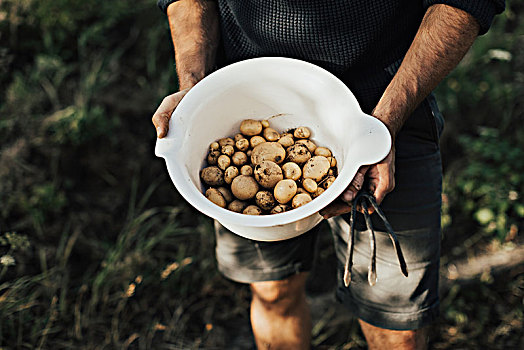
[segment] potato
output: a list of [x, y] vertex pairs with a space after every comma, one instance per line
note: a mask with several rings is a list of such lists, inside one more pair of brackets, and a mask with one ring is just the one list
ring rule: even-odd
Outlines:
[[277, 205], [271, 209], [270, 214], [276, 214], [285, 212], [289, 210], [291, 208], [287, 205], [283, 204], [279, 204]]
[[321, 187], [319, 186], [311, 195], [312, 198], [315, 198], [321, 195], [325, 190]]
[[302, 172], [302, 171], [300, 167], [295, 163], [291, 162], [286, 162], [282, 167], [283, 174], [285, 179], [291, 179], [296, 181], [301, 178]]
[[311, 132], [310, 129], [304, 126], [296, 128], [293, 134], [295, 138], [304, 139], [306, 139], [310, 137], [311, 136]]
[[282, 146], [286, 148], [292, 146], [295, 142], [292, 136], [288, 134], [289, 135], [283, 136], [285, 137], [280, 137], [280, 139], [278, 141]]
[[228, 203], [229, 203], [234, 199], [232, 194], [230, 190], [227, 188], [222, 186], [217, 188], [220, 192], [226, 201]]
[[201, 170], [200, 175], [201, 179], [209, 186], [220, 186], [224, 184], [224, 174], [222, 170], [216, 166], [211, 166], [205, 168]]
[[218, 142], [212, 142], [210, 145], [210, 151], [216, 151], [220, 149], [220, 146]]
[[317, 147], [314, 153], [314, 155], [318, 156], [331, 157], [332, 155], [331, 151], [328, 148], [324, 147]]
[[330, 169], [330, 163], [326, 157], [320, 156], [315, 156], [311, 158], [311, 159], [307, 161], [303, 168], [303, 178], [305, 179], [309, 178], [314, 180], [318, 183], [323, 177], [327, 175], [327, 174]]
[[220, 169], [224, 170], [228, 167], [229, 167], [231, 163], [231, 158], [226, 155], [223, 154], [219, 156], [217, 160], [217, 164]]
[[244, 152], [248, 150], [250, 146], [250, 144], [249, 140], [245, 139], [241, 139], [237, 141], [236, 141], [235, 145], [238, 150]]
[[287, 156], [286, 160], [292, 162], [299, 164], [303, 164], [308, 161], [311, 157], [311, 153], [305, 145], [295, 143], [295, 144], [287, 149]]
[[275, 162], [269, 161], [263, 161], [253, 167], [254, 176], [256, 180], [262, 187], [267, 188], [273, 188], [278, 182], [284, 178], [283, 175], [282, 170]]
[[304, 188], [300, 187], [298, 187], [296, 194], [306, 194], [308, 193]]
[[322, 186], [324, 189], [328, 189], [335, 180], [336, 178], [333, 176], [329, 176], [322, 182]]
[[331, 157], [327, 157], [327, 158], [330, 163], [330, 167], [332, 168], [336, 167], [337, 163], [336, 159], [334, 158], [336, 157], [329, 156]]
[[263, 130], [263, 135], [266, 140], [270, 142], [278, 141], [280, 138], [280, 134], [275, 130], [272, 128], [268, 127]]
[[297, 191], [297, 185], [295, 181], [291, 179], [285, 179], [278, 182], [275, 187], [273, 192], [276, 200], [281, 204], [285, 204], [289, 202], [295, 195]]
[[312, 201], [312, 199], [310, 195], [306, 193], [303, 193], [295, 195], [292, 201], [292, 206], [294, 209], [304, 205]]
[[253, 173], [253, 168], [249, 165], [243, 165], [240, 170], [240, 174], [242, 175], [251, 176]]
[[226, 201], [221, 192], [217, 189], [213, 188], [210, 188], [206, 191], [205, 195], [210, 201], [223, 208], [227, 207], [226, 206]]
[[221, 153], [226, 155], [230, 157], [234, 154], [235, 150], [233, 146], [231, 145], [226, 145], [221, 148]]
[[256, 180], [252, 176], [239, 175], [233, 179], [231, 185], [231, 189], [234, 196], [238, 199], [243, 200], [247, 200], [255, 197], [256, 193], [258, 192], [259, 186]]
[[260, 134], [262, 131], [263, 127], [261, 122], [256, 120], [248, 119], [247, 120], [243, 120], [240, 125], [240, 132], [245, 135], [248, 136], [252, 136]]
[[307, 178], [303, 180], [302, 185], [305, 190], [311, 193], [315, 192], [318, 187], [317, 183], [312, 179], [311, 178]]
[[241, 201], [237, 199], [234, 199], [227, 207], [227, 209], [239, 213], [241, 213], [247, 205], [246, 202]]
[[259, 207], [263, 210], [270, 210], [277, 204], [273, 195], [270, 191], [264, 190], [265, 191], [260, 191], [256, 194], [255, 199], [255, 201], [258, 207]]
[[251, 155], [251, 160], [252, 164], [256, 165], [263, 161], [271, 161], [280, 164], [285, 158], [286, 152], [282, 145], [277, 142], [266, 142], [255, 146]]
[[243, 210], [243, 214], [250, 215], [260, 215], [262, 214], [262, 210], [260, 208], [255, 205], [250, 205]]
[[251, 137], [250, 141], [250, 145], [253, 149], [254, 148], [258, 145], [267, 141], [261, 136], [256, 135], [256, 136]]
[[228, 137], [224, 138], [222, 138], [218, 140], [219, 146], [222, 147], [227, 145], [234, 146], [235, 143], [233, 139]]
[[312, 154], [314, 153], [317, 147], [317, 145], [312, 141], [308, 139], [301, 139], [296, 141], [297, 144], [301, 144], [305, 145]]
[[[216, 165], [219, 157], [221, 155], [220, 151], [216, 150], [212, 150], [214, 151], [210, 151], [207, 157], [207, 161], [209, 165]], [[218, 143], [217, 144], [218, 146]]]
[[268, 128], [269, 126], [270, 125], [268, 120], [262, 120], [261, 123], [263, 128]]
[[227, 184], [231, 184], [234, 178], [238, 176], [239, 175], [239, 171], [237, 167], [233, 166], [230, 166], [226, 168], [224, 172], [224, 182]]
[[237, 133], [236, 135], [235, 133], [233, 140], [234, 138], [235, 143], [242, 139], [245, 139], [245, 136], [241, 133]]
[[231, 158], [232, 163], [237, 166], [241, 166], [247, 163], [248, 159], [247, 155], [243, 152], [238, 151], [234, 153]]

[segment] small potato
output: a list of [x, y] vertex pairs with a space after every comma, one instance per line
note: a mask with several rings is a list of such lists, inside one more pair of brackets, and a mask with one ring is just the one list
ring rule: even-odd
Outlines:
[[220, 146], [218, 142], [212, 142], [210, 145], [210, 151], [216, 151], [220, 149]]
[[329, 156], [331, 157], [327, 157], [327, 158], [330, 163], [330, 167], [332, 168], [336, 167], [337, 163], [336, 159], [334, 158], [336, 157]]
[[249, 157], [251, 157], [252, 153], [252, 150], [250, 149], [246, 151], [246, 155]]
[[296, 195], [297, 194], [306, 194], [308, 193], [304, 188], [300, 187], [297, 189]]
[[295, 141], [297, 142], [295, 143], [299, 144], [304, 144], [313, 155], [315, 151], [317, 147], [317, 146], [314, 142], [308, 139], [303, 139]]
[[259, 186], [256, 180], [252, 177], [243, 175], [239, 175], [233, 179], [231, 185], [231, 189], [233, 194], [237, 199], [242, 200], [247, 200], [255, 197], [256, 193], [258, 192]]
[[219, 190], [214, 188], [210, 188], [206, 191], [205, 195], [208, 199], [217, 205], [223, 208], [225, 208], [227, 203], [225, 199]]
[[250, 144], [249, 140], [245, 139], [241, 139], [237, 141], [236, 141], [235, 145], [238, 150], [244, 152], [249, 149], [250, 145]]
[[317, 147], [314, 153], [317, 156], [331, 157], [332, 155], [331, 151], [328, 148], [324, 147]]
[[329, 176], [322, 182], [322, 186], [324, 189], [328, 189], [336, 179], [334, 176]]
[[268, 128], [269, 126], [270, 125], [268, 120], [262, 120], [261, 123], [263, 128]]
[[243, 210], [243, 214], [250, 215], [260, 215], [262, 214], [262, 210], [260, 208], [255, 205], [250, 205]]
[[255, 165], [253, 172], [254, 172], [254, 176], [256, 180], [262, 187], [267, 188], [273, 188], [278, 182], [284, 178], [283, 175], [282, 170], [275, 162], [269, 161], [263, 161]]
[[240, 174], [242, 175], [251, 176], [253, 173], [253, 168], [249, 165], [243, 165], [240, 170]]
[[287, 149], [287, 161], [288, 161], [296, 163], [300, 165], [305, 163], [311, 158], [311, 154], [306, 146], [302, 144], [299, 144], [295, 143], [295, 144]]
[[233, 154], [231, 158], [232, 163], [237, 166], [241, 166], [247, 163], [248, 159], [247, 155], [243, 152], [238, 151]]
[[[210, 151], [207, 157], [207, 163], [210, 165], [216, 165], [219, 157], [221, 155], [220, 151], [216, 150], [212, 150], [214, 151]], [[217, 144], [218, 146], [218, 143]]]
[[270, 191], [260, 191], [256, 194], [255, 199], [255, 201], [258, 207], [259, 207], [263, 210], [269, 211], [270, 210], [277, 204], [273, 195]]
[[233, 140], [234, 138], [235, 143], [242, 139], [245, 139], [245, 136], [243, 134], [239, 133], [237, 133], [236, 135], [235, 133]]
[[237, 199], [235, 199], [227, 206], [227, 210], [228, 209], [235, 212], [240, 213], [243, 211], [247, 204], [244, 202]]
[[248, 119], [247, 120], [243, 120], [240, 125], [240, 132], [245, 135], [248, 136], [252, 136], [260, 134], [262, 131], [263, 127], [261, 122], [256, 120]]
[[234, 154], [235, 150], [233, 146], [231, 145], [226, 145], [221, 148], [221, 153], [226, 155], [230, 157]]
[[287, 136], [280, 137], [280, 138], [278, 141], [282, 146], [286, 148], [292, 146], [295, 142], [293, 138], [290, 134], [285, 135]]
[[295, 195], [292, 201], [292, 206], [294, 209], [304, 205], [312, 201], [312, 199], [310, 195], [306, 193], [303, 193]]
[[301, 178], [302, 172], [302, 171], [300, 167], [296, 163], [290, 162], [286, 162], [282, 167], [283, 174], [285, 179], [291, 179], [296, 181]]
[[233, 166], [230, 166], [226, 168], [224, 172], [224, 180], [226, 184], [231, 184], [234, 178], [238, 176], [239, 175], [239, 171], [237, 167]]
[[231, 160], [229, 156], [223, 154], [219, 156], [217, 160], [217, 164], [220, 169], [224, 170], [231, 165]]
[[283, 204], [279, 204], [277, 205], [271, 209], [270, 214], [276, 214], [285, 212], [289, 210], [291, 208], [287, 205]]
[[256, 136], [251, 137], [250, 141], [250, 145], [253, 149], [254, 148], [258, 145], [266, 142], [266, 139], [265, 139], [261, 136], [256, 135]]
[[234, 199], [232, 194], [230, 190], [227, 188], [222, 186], [217, 188], [220, 192], [226, 201], [228, 203], [229, 203]]
[[278, 182], [275, 187], [273, 193], [274, 191], [274, 196], [277, 201], [281, 204], [285, 204], [289, 202], [295, 195], [297, 191], [297, 185], [295, 181], [290, 179], [285, 179]]
[[266, 140], [270, 142], [278, 141], [280, 139], [280, 135], [277, 131], [272, 128], [268, 127], [266, 127], [263, 131], [263, 135]]
[[278, 164], [282, 163], [286, 155], [286, 152], [282, 145], [277, 142], [265, 142], [258, 145], [253, 149], [251, 156], [251, 160], [252, 164], [256, 165], [263, 161], [270, 161], [274, 162]]
[[219, 146], [222, 147], [227, 145], [234, 146], [235, 144], [234, 140], [232, 138], [226, 137], [227, 138], [222, 138], [218, 140]]
[[314, 193], [318, 187], [317, 183], [312, 179], [311, 178], [307, 178], [303, 180], [302, 185], [305, 190], [311, 193]]
[[301, 127], [296, 128], [293, 134], [295, 138], [304, 139], [306, 139], [310, 137], [311, 136], [311, 132], [309, 128], [303, 126]]
[[324, 191], [325, 190], [321, 187], [317, 187], [317, 189], [311, 194], [312, 198], [315, 198], [321, 195]]
[[330, 169], [330, 164], [327, 158], [322, 156], [315, 156], [311, 158], [311, 159], [307, 161], [303, 168], [303, 178], [305, 179], [309, 178], [314, 180], [318, 183], [323, 177], [327, 175], [327, 174]]
[[211, 166], [205, 168], [201, 170], [200, 175], [201, 179], [209, 186], [220, 186], [224, 184], [224, 174], [222, 170], [216, 166]]

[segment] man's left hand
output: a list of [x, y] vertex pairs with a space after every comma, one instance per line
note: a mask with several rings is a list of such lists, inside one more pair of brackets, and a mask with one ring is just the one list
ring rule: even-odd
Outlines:
[[[395, 151], [393, 146], [389, 153], [382, 161], [370, 166], [362, 166], [359, 170], [346, 190], [341, 194], [339, 198], [319, 212], [326, 219], [347, 213], [351, 211], [351, 202], [355, 197], [357, 193], [362, 187], [364, 183], [364, 178], [367, 177], [370, 192], [375, 196], [378, 205], [381, 203], [386, 195], [394, 189], [395, 185], [395, 180], [394, 176], [395, 170]], [[370, 213], [374, 210], [370, 207]]]

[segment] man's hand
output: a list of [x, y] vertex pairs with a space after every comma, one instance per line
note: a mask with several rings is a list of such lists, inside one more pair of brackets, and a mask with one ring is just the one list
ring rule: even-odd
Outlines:
[[[362, 166], [359, 170], [346, 190], [341, 195], [338, 199], [319, 212], [326, 219], [347, 213], [351, 211], [351, 202], [355, 197], [357, 193], [362, 187], [364, 183], [364, 179], [367, 178], [368, 189], [376, 198], [378, 205], [382, 202], [387, 193], [391, 192], [395, 186], [394, 171], [395, 173], [395, 151], [393, 147], [387, 156], [380, 162], [370, 166]], [[373, 212], [373, 208], [370, 208], [370, 213]]]
[[167, 96], [163, 99], [160, 105], [157, 109], [152, 118], [152, 121], [156, 129], [158, 139], [166, 136], [168, 132], [169, 128], [169, 121], [173, 112], [187, 92], [189, 91], [189, 87], [188, 89], [183, 90]]

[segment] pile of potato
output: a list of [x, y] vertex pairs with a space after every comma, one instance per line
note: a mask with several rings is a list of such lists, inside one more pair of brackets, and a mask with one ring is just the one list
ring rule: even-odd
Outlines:
[[200, 177], [208, 187], [204, 195], [214, 203], [229, 210], [250, 215], [277, 214], [305, 205], [323, 193], [334, 181], [337, 175], [337, 162], [328, 148], [318, 146], [310, 139], [311, 131], [303, 126], [288, 131], [281, 134], [272, 128], [267, 120], [260, 121], [248, 119], [241, 122], [240, 132], [232, 138], [227, 137], [211, 143], [207, 157], [208, 166], [201, 170]]

